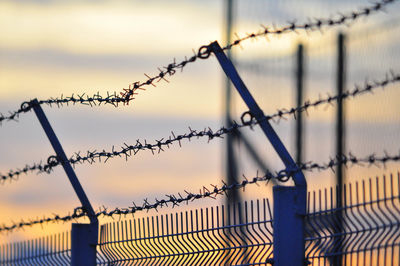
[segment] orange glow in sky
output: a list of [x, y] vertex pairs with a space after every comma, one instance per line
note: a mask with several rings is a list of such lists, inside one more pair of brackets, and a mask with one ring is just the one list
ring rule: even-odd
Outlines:
[[[145, 80], [144, 73], [151, 75], [158, 73], [158, 68], [191, 56], [201, 46], [215, 40], [223, 44], [224, 22], [223, 1], [141, 1], [1, 1], [0, 9], [0, 113], [18, 109], [22, 102], [35, 98], [45, 99], [62, 95], [119, 92], [133, 82]], [[172, 130], [178, 134], [186, 133], [189, 127], [200, 130], [210, 127], [216, 130], [223, 125], [224, 75], [214, 56], [189, 64], [180, 73], [147, 87], [128, 105], [117, 107], [107, 106], [43, 107], [68, 156], [80, 151], [120, 148], [124, 143], [133, 144], [139, 139], [151, 142], [170, 136]], [[356, 38], [356, 32], [367, 32], [370, 27], [396, 17], [400, 8], [395, 9], [358, 22], [352, 26], [312, 33], [292, 33], [281, 37], [248, 41], [233, 49], [235, 62], [242, 77], [266, 114], [274, 113], [279, 108], [291, 108], [295, 102], [294, 61], [297, 44], [303, 41], [306, 51], [306, 100], [335, 94], [336, 35], [340, 29], [348, 35], [348, 90], [355, 83], [363, 85], [366, 79], [382, 79], [389, 70], [400, 72], [399, 50], [400, 28], [387, 29], [378, 36], [363, 34]], [[94, 207], [126, 207], [135, 202], [185, 191], [197, 191], [205, 185], [220, 184], [224, 176], [224, 152], [225, 138], [209, 141], [205, 138], [183, 143], [182, 148], [174, 144], [170, 149], [160, 153], [142, 152], [126, 161], [122, 158], [111, 159], [106, 163], [76, 165], [76, 172]], [[394, 85], [383, 91], [346, 101], [347, 149], [362, 157], [369, 154], [397, 153], [400, 147], [400, 128], [399, 85]], [[18, 180], [1, 185], [0, 224], [48, 215], [54, 213], [65, 214], [72, 211], [79, 203], [62, 169], [58, 168], [50, 174], [24, 174]], [[4, 122], [0, 129], [0, 173], [43, 160], [54, 153], [33, 112], [21, 115], [19, 122]], [[234, 29], [240, 37], [260, 29], [260, 25], [284, 25], [293, 18], [303, 21], [319, 12], [322, 17], [357, 8], [356, 4], [338, 4], [335, 10], [330, 9], [332, 0], [315, 8], [288, 10], [283, 3], [279, 12], [240, 4]], [[321, 106], [306, 115], [305, 160], [323, 163], [334, 157], [335, 106]], [[244, 133], [275, 172], [284, 167], [259, 129], [245, 129]], [[1, 242], [39, 236], [71, 228], [69, 223], [63, 225], [37, 226], [1, 237]], [[374, 167], [349, 169], [348, 181], [396, 172], [399, 165], [389, 163], [386, 169]], [[294, 118], [272, 124], [292, 154], [294, 154]], [[334, 174], [329, 172], [307, 174], [310, 190], [334, 185]], [[240, 173], [251, 176], [256, 174], [257, 166], [249, 157], [244, 148], [239, 145]], [[245, 199], [272, 197], [270, 185], [247, 189], [243, 194]], [[240, 114], [247, 109], [235, 91], [234, 119], [240, 122]], [[217, 205], [225, 200], [221, 197], [214, 201], [205, 201]], [[183, 208], [203, 205], [198, 202]], [[255, 73], [254, 64], [260, 71]]]

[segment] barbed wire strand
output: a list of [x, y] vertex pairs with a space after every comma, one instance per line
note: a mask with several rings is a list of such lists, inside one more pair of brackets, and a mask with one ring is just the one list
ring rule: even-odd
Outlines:
[[[215, 199], [218, 195], [226, 194], [228, 191], [236, 189], [245, 189], [246, 185], [257, 184], [263, 181], [267, 181], [267, 185], [271, 179], [276, 179], [282, 182], [286, 182], [298, 171], [312, 171], [316, 170], [321, 171], [330, 170], [334, 171], [334, 168], [339, 165], [343, 165], [346, 167], [351, 167], [357, 165], [364, 167], [377, 166], [383, 165], [385, 168], [387, 163], [400, 161], [400, 152], [396, 155], [390, 155], [385, 151], [383, 156], [376, 156], [375, 153], [369, 155], [361, 158], [354, 156], [351, 152], [347, 155], [343, 155], [332, 158], [326, 163], [320, 164], [312, 162], [308, 162], [300, 164], [294, 169], [284, 169], [274, 173], [268, 172], [260, 176], [258, 170], [256, 176], [249, 179], [244, 174], [242, 181], [233, 183], [229, 185], [222, 181], [222, 185], [218, 186], [217, 185], [203, 186], [198, 193], [193, 193], [186, 190], [182, 193], [178, 193], [175, 195], [165, 195], [165, 198], [160, 200], [155, 197], [154, 203], [150, 203], [148, 199], [144, 199], [142, 204], [138, 205], [133, 202], [131, 207], [123, 208], [117, 208], [109, 210], [103, 206], [95, 213], [97, 217], [112, 217], [118, 215], [121, 217], [141, 211], [148, 211], [152, 209], [156, 210], [163, 207], [168, 207], [168, 203], [173, 208], [183, 203], [187, 204], [192, 201], [205, 198], [211, 198]], [[34, 219], [30, 219], [27, 221], [22, 220], [16, 223], [14, 222], [10, 225], [0, 225], [0, 233], [9, 232], [29, 226], [40, 224], [41, 225], [52, 222], [65, 222], [88, 216], [87, 212], [80, 207], [74, 209], [73, 213], [63, 216], [55, 214], [51, 217], [46, 217]]]
[[[205, 59], [209, 58], [211, 51], [208, 44], [198, 48], [197, 54], [193, 49], [193, 55], [177, 63], [175, 59], [166, 66], [159, 68], [158, 74], [151, 76], [144, 74], [147, 79], [143, 81], [132, 82], [128, 87], [118, 94], [116, 92], [112, 93], [107, 92], [107, 96], [103, 96], [98, 93], [91, 96], [84, 94], [78, 95], [74, 95], [67, 97], [61, 96], [56, 98], [52, 98], [45, 100], [39, 100], [37, 104], [46, 104], [50, 106], [55, 105], [59, 107], [70, 103], [74, 105], [78, 103], [93, 106], [104, 104], [111, 104], [117, 107], [120, 103], [127, 104], [133, 100], [140, 90], [145, 90], [145, 87], [163, 81], [169, 82], [166, 78], [175, 75], [177, 70], [181, 70], [190, 63], [197, 61], [197, 59]], [[267, 27], [263, 25], [259, 31], [247, 34], [241, 38], [238, 34], [236, 40], [221, 49], [228, 50], [236, 46], [240, 46], [242, 42], [252, 39], [256, 40], [260, 37], [267, 37], [270, 35], [275, 35], [279, 36], [288, 33], [298, 33], [299, 29], [307, 32], [316, 31], [323, 31], [324, 28], [342, 25], [347, 25], [351, 22], [353, 22], [360, 18], [368, 16], [384, 9], [389, 4], [398, 0], [383, 0], [374, 3], [369, 6], [344, 14], [338, 14], [332, 18], [314, 18], [305, 23], [301, 23], [291, 22], [287, 25], [279, 28], [275, 27]], [[0, 114], [0, 125], [5, 121], [17, 120], [20, 114], [30, 111], [34, 105], [32, 101], [22, 103], [19, 109], [15, 111], [9, 111], [7, 115]]]
[[[291, 22], [287, 25], [280, 28], [275, 27], [271, 28], [261, 25], [262, 28], [259, 31], [248, 34], [246, 34], [243, 38], [236, 34], [237, 39], [235, 40], [221, 49], [226, 50], [232, 49], [235, 46], [239, 46], [243, 42], [251, 39], [256, 40], [260, 37], [266, 37], [269, 35], [280, 35], [288, 33], [297, 33], [298, 30], [304, 30], [308, 32], [313, 31], [322, 31], [324, 27], [331, 27], [341, 25], [345, 25], [362, 17], [366, 17], [383, 9], [387, 5], [396, 1], [397, 0], [383, 0], [366, 7], [361, 8], [357, 11], [353, 11], [346, 14], [338, 14], [333, 18], [315, 18], [306, 23], [298, 24], [295, 22]], [[198, 59], [206, 59], [210, 56], [211, 52], [209, 45], [204, 45], [198, 49], [198, 52], [188, 59], [186, 57], [184, 61], [177, 64], [175, 60], [162, 70], [156, 75], [147, 79], [146, 81], [133, 83], [133, 89], [126, 89], [121, 94], [129, 103], [130, 97], [135, 95], [136, 90], [146, 85], [154, 85], [153, 82], [157, 80], [158, 82], [164, 79], [166, 75], [170, 76], [176, 73], [176, 69], [182, 69], [189, 63], [195, 62]]]
[[[215, 131], [210, 128], [206, 128], [200, 131], [189, 128], [189, 133], [177, 135], [172, 131], [170, 137], [157, 140], [153, 143], [148, 143], [147, 140], [137, 140], [134, 145], [129, 145], [125, 143], [120, 150], [115, 150], [114, 145], [111, 151], [87, 151], [85, 155], [81, 155], [81, 152], [77, 152], [68, 160], [73, 166], [87, 162], [91, 164], [97, 161], [101, 162], [103, 158], [106, 163], [110, 158], [117, 157], [124, 157], [126, 160], [133, 155], [135, 155], [140, 151], [147, 150], [153, 153], [160, 153], [178, 141], [180, 148], [184, 139], [190, 140], [194, 138], [208, 137], [208, 141], [217, 138], [222, 138], [224, 135], [244, 127], [252, 127], [259, 123], [248, 111], [241, 114], [241, 123], [233, 122], [232, 126], [228, 127], [222, 127]], [[390, 84], [396, 83], [400, 81], [400, 73], [395, 73], [392, 71], [387, 73], [382, 80], [370, 82], [366, 81], [364, 86], [355, 85], [353, 90], [349, 90], [345, 91], [341, 94], [333, 96], [328, 95], [324, 98], [320, 96], [318, 100], [312, 101], [308, 100], [301, 106], [288, 109], [278, 109], [276, 113], [264, 116], [264, 119], [273, 121], [276, 123], [288, 116], [294, 116], [295, 119], [298, 113], [307, 112], [311, 107], [315, 108], [320, 105], [327, 104], [332, 104], [337, 101], [354, 97], [367, 93], [373, 93], [373, 91], [379, 88], [383, 89]], [[41, 162], [30, 165], [26, 165], [22, 168], [18, 168], [15, 170], [10, 170], [5, 174], [0, 174], [0, 183], [3, 184], [8, 180], [17, 180], [20, 175], [30, 172], [44, 173], [49, 173], [56, 167], [64, 163], [59, 160], [57, 156], [52, 155], [47, 158], [46, 163]]]

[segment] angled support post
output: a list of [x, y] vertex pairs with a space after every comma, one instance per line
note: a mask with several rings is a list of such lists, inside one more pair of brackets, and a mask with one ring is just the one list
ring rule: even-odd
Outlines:
[[295, 184], [293, 187], [281, 186], [274, 186], [274, 220], [273, 224], [274, 228], [274, 265], [304, 265], [305, 260], [304, 225], [304, 217], [306, 213], [306, 196], [307, 186], [305, 178], [302, 172], [297, 166], [295, 162], [288, 152], [281, 140], [265, 117], [263, 112], [245, 85], [231, 61], [227, 57], [219, 44], [215, 41], [208, 46], [209, 51], [214, 53], [225, 73], [233, 83], [240, 95], [248, 107], [252, 115], [256, 119], [262, 130], [283, 162], [287, 170], [294, 171], [292, 178]]
[[[253, 146], [249, 141], [245, 135], [238, 130], [237, 130], [233, 132], [233, 136], [238, 140], [236, 141], [241, 141], [251, 157], [252, 157], [255, 162], [261, 169], [265, 173], [269, 171], [269, 169], [266, 163], [262, 160], [260, 156], [257, 152]], [[274, 178], [270, 181], [275, 185], [277, 184], [277, 182]]]
[[68, 177], [70, 182], [82, 205], [82, 209], [87, 213], [90, 220], [90, 224], [72, 224], [71, 241], [71, 261], [72, 265], [96, 265], [96, 250], [98, 238], [98, 220], [93, 208], [80, 183], [58, 139], [37, 99], [31, 101], [35, 113], [49, 140], [57, 156], [57, 160], [61, 163]]

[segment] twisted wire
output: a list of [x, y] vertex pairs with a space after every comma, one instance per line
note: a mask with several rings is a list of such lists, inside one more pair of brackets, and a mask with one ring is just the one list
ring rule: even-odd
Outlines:
[[[274, 28], [269, 28], [263, 25], [259, 31], [247, 34], [243, 37], [236, 36], [238, 38], [221, 49], [226, 50], [232, 49], [235, 46], [239, 46], [243, 42], [251, 39], [255, 40], [259, 37], [268, 37], [268, 35], [280, 35], [293, 32], [297, 33], [297, 30], [304, 30], [308, 32], [313, 31], [321, 31], [326, 27], [330, 27], [347, 24], [363, 17], [366, 17], [383, 9], [387, 5], [396, 1], [397, 0], [381, 0], [369, 6], [361, 8], [359, 10], [350, 12], [346, 14], [338, 14], [333, 18], [316, 18], [305, 23], [299, 24], [295, 22], [291, 22], [287, 25], [279, 28], [273, 27]], [[176, 63], [175, 60], [162, 70], [163, 69], [157, 68], [161, 71], [156, 75], [150, 78], [146, 73], [147, 80], [143, 82], [134, 82], [131, 90], [125, 88], [121, 95], [125, 98], [128, 103], [131, 97], [135, 95], [135, 90], [146, 85], [151, 85], [155, 86], [153, 82], [156, 81], [166, 80], [165, 77], [174, 75], [177, 69], [182, 69], [189, 63], [195, 62], [198, 59], [208, 59], [211, 53], [211, 49], [208, 44], [198, 48], [198, 52], [188, 59], [187, 58], [179, 63]]]
[[[105, 163], [109, 159], [115, 157], [123, 157], [127, 160], [130, 156], [135, 155], [140, 151], [149, 150], [154, 154], [154, 152], [160, 153], [164, 148], [168, 148], [176, 142], [181, 146], [184, 139], [190, 140], [194, 138], [208, 137], [208, 141], [217, 138], [222, 138], [224, 135], [244, 127], [252, 127], [259, 123], [249, 112], [244, 112], [241, 116], [241, 123], [233, 122], [232, 126], [228, 127], [222, 127], [215, 131], [210, 128], [206, 128], [200, 131], [189, 128], [189, 133], [178, 135], [172, 132], [168, 138], [163, 138], [153, 143], [149, 143], [145, 140], [141, 141], [139, 140], [133, 145], [124, 144], [118, 152], [114, 146], [111, 151], [87, 151], [85, 155], [81, 155], [80, 152], [76, 152], [68, 161], [74, 166], [77, 164], [87, 162], [91, 164], [104, 159]], [[341, 94], [331, 96], [329, 95], [324, 98], [320, 97], [319, 99], [312, 102], [308, 100], [301, 106], [295, 107], [288, 109], [283, 108], [277, 110], [277, 112], [271, 115], [265, 115], [264, 119], [273, 121], [276, 123], [288, 116], [293, 115], [295, 119], [297, 114], [303, 112], [307, 112], [310, 107], [315, 108], [320, 105], [327, 104], [332, 104], [340, 100], [358, 96], [366, 93], [370, 93], [379, 88], [383, 89], [390, 84], [393, 84], [400, 81], [400, 74], [390, 71], [382, 80], [370, 82], [366, 81], [363, 87], [356, 84], [354, 89], [345, 91]], [[10, 170], [5, 174], [0, 174], [0, 183], [3, 184], [8, 180], [17, 180], [20, 175], [30, 172], [44, 173], [42, 172], [50, 173], [52, 169], [63, 163], [56, 156], [52, 155], [47, 158], [46, 163], [39, 162], [19, 168], [15, 170]], [[249, 114], [248, 120], [245, 119], [247, 114]]]
[[[103, 104], [110, 104], [116, 107], [121, 103], [124, 103], [124, 99], [118, 96], [116, 92], [113, 93], [107, 92], [107, 95], [103, 96], [99, 92], [90, 96], [84, 93], [80, 95], [78, 93], [77, 95], [73, 94], [70, 96], [66, 96], [61, 95], [60, 97], [52, 98], [44, 100], [39, 100], [37, 104], [41, 105], [45, 104], [51, 107], [55, 104], [58, 108], [66, 104], [67, 106], [70, 104], [74, 105], [78, 103], [83, 105], [96, 106]], [[33, 101], [28, 101], [22, 103], [19, 109], [15, 111], [9, 111], [9, 115], [0, 114], [0, 126], [3, 121], [17, 120], [20, 114], [28, 112], [36, 105]]]
[[[125, 208], [117, 208], [110, 210], [102, 206], [95, 214], [98, 217], [109, 217], [133, 214], [140, 211], [148, 211], [152, 209], [156, 210], [163, 207], [168, 207], [168, 204], [172, 205], [172, 208], [183, 203], [188, 203], [195, 200], [206, 198], [216, 198], [216, 196], [226, 194], [228, 191], [236, 189], [245, 189], [246, 185], [257, 184], [263, 181], [269, 181], [272, 179], [276, 179], [282, 182], [287, 182], [297, 171], [310, 171], [317, 170], [319, 171], [330, 170], [334, 171], [334, 168], [339, 165], [343, 165], [347, 167], [351, 167], [357, 165], [364, 167], [377, 166], [381, 165], [386, 166], [387, 163], [400, 161], [400, 152], [396, 155], [390, 155], [384, 151], [384, 155], [378, 156], [373, 153], [364, 157], [357, 157], [350, 153], [347, 155], [343, 155], [332, 158], [326, 163], [320, 164], [313, 162], [308, 162], [302, 163], [291, 169], [287, 168], [274, 173], [268, 172], [260, 176], [257, 170], [257, 175], [249, 179], [244, 174], [242, 181], [233, 183], [228, 185], [223, 180], [220, 186], [210, 184], [210, 187], [203, 186], [198, 193], [194, 193], [184, 190], [184, 193], [171, 194], [160, 200], [155, 198], [153, 203], [150, 203], [148, 199], [144, 199], [142, 205], [136, 205], [133, 201], [132, 206]], [[51, 217], [46, 217], [28, 220], [28, 221], [21, 220], [20, 222], [9, 225], [3, 224], [0, 228], [0, 232], [8, 232], [28, 226], [32, 226], [38, 224], [43, 224], [51, 222], [65, 222], [88, 216], [87, 212], [83, 208], [79, 207], [74, 209], [73, 213], [63, 216], [56, 214]]]
[[[59, 107], [70, 103], [74, 104], [78, 103], [92, 106], [107, 103], [116, 106], [120, 103], [128, 104], [137, 95], [139, 90], [145, 90], [145, 87], [151, 85], [155, 87], [157, 82], [164, 81], [169, 82], [166, 78], [174, 75], [179, 68], [182, 71], [185, 66], [200, 59], [205, 59], [209, 58], [211, 51], [209, 45], [204, 45], [199, 48], [196, 53], [193, 49], [193, 55], [177, 63], [175, 58], [171, 63], [158, 69], [159, 73], [152, 76], [145, 74], [147, 80], [132, 82], [126, 90], [124, 87], [120, 94], [107, 92], [107, 96], [102, 96], [98, 93], [91, 96], [83, 94], [81, 95], [74, 95], [67, 97], [61, 96], [57, 98], [52, 98], [45, 100], [40, 100], [38, 104], [46, 104], [50, 106], [56, 105]], [[298, 30], [303, 30], [307, 32], [314, 31], [321, 31], [325, 28], [341, 25], [345, 25], [362, 17], [366, 17], [381, 10], [387, 5], [397, 0], [382, 0], [369, 6], [344, 14], [338, 14], [333, 18], [316, 18], [304, 23], [300, 23], [292, 22], [285, 26], [278, 28], [276, 27], [270, 28], [263, 25], [259, 31], [247, 34], [243, 37], [239, 37], [231, 43], [223, 47], [223, 51], [231, 49], [235, 46], [239, 46], [243, 42], [251, 39], [256, 40], [260, 37], [267, 37], [270, 35], [280, 35], [293, 32], [297, 33]], [[33, 107], [32, 101], [21, 103], [21, 107], [15, 111], [10, 111], [5, 115], [0, 113], [0, 125], [5, 121], [17, 120], [20, 114], [30, 111]]]
[[319, 99], [312, 101], [306, 100], [303, 105], [297, 107], [293, 107], [289, 109], [283, 108], [277, 110], [277, 112], [270, 116], [266, 116], [267, 120], [278, 118], [278, 121], [288, 115], [293, 115], [296, 119], [296, 114], [303, 112], [307, 113], [308, 109], [312, 107], [315, 108], [320, 105], [327, 104], [331, 105], [336, 102], [358, 96], [368, 93], [373, 93], [378, 88], [385, 89], [389, 85], [394, 84], [400, 81], [400, 73], [396, 73], [392, 71], [386, 73], [384, 78], [380, 80], [370, 81], [366, 80], [363, 86], [355, 84], [353, 90], [345, 90], [343, 93], [332, 96], [328, 93], [326, 97], [319, 96]]

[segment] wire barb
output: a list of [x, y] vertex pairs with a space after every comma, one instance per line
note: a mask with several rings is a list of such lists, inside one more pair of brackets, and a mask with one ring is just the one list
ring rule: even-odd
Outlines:
[[[130, 83], [127, 89], [123, 88], [120, 94], [107, 92], [107, 96], [102, 96], [98, 93], [90, 97], [84, 94], [76, 96], [65, 97], [53, 98], [39, 101], [39, 104], [46, 104], [50, 106], [56, 105], [57, 107], [61, 107], [65, 104], [71, 103], [75, 105], [77, 103], [92, 106], [99, 105], [103, 103], [107, 104], [111, 104], [117, 107], [121, 103], [128, 105], [130, 101], [134, 99], [134, 96], [138, 94], [138, 90], [145, 90], [145, 86], [151, 85], [155, 87], [154, 81], [159, 82], [162, 80], [169, 82], [165, 77], [175, 75], [177, 69], [183, 69], [187, 64], [195, 62], [198, 59], [208, 59], [211, 54], [210, 45], [204, 45], [199, 48], [197, 52], [193, 51], [193, 56], [187, 57], [178, 64], [175, 59], [165, 67], [157, 68], [159, 72], [153, 76], [144, 74], [147, 79], [142, 82], [138, 81]], [[237, 36], [236, 40], [221, 49], [228, 50], [236, 46], [241, 46], [242, 41], [253, 40], [258, 40], [260, 36], [268, 38], [269, 35], [279, 36], [289, 33], [298, 33], [299, 30], [303, 30], [308, 33], [312, 31], [320, 31], [324, 28], [342, 25], [346, 25], [362, 17], [366, 17], [379, 11], [383, 10], [385, 6], [397, 0], [382, 0], [367, 7], [360, 8], [359, 10], [350, 12], [346, 14], [338, 14], [333, 18], [317, 18], [304, 23], [289, 22], [286, 26], [270, 28], [262, 25], [260, 30], [252, 33], [248, 33], [242, 37]], [[0, 125], [5, 121], [17, 120], [20, 114], [30, 111], [33, 107], [31, 102], [24, 102], [18, 110], [14, 111], [10, 111], [8, 115], [0, 114]]]
[[[195, 137], [198, 139], [205, 136], [210, 141], [216, 138], [223, 138], [223, 135], [227, 134], [244, 127], [249, 127], [251, 128], [260, 122], [256, 120], [250, 112], [246, 111], [241, 116], [241, 124], [234, 121], [230, 127], [222, 127], [217, 130], [212, 130], [210, 127], [203, 130], [194, 130], [189, 127], [189, 132], [184, 134], [176, 135], [173, 131], [169, 137], [154, 141], [155, 143], [148, 143], [146, 139], [142, 141], [137, 140], [135, 145], [129, 145], [125, 143], [120, 150], [115, 150], [114, 146], [111, 151], [103, 150], [99, 152], [95, 151], [87, 151], [85, 156], [81, 155], [81, 152], [75, 152], [69, 160], [73, 167], [77, 164], [88, 162], [87, 163], [91, 164], [97, 161], [101, 162], [102, 158], [106, 163], [110, 158], [122, 156], [126, 160], [133, 155], [136, 155], [139, 151], [148, 150], [154, 154], [155, 150], [158, 153], [165, 151], [165, 148], [170, 148], [172, 144], [177, 143], [182, 147], [182, 140], [190, 140]], [[280, 120], [290, 116], [295, 116], [299, 113], [303, 112], [307, 112], [309, 108], [321, 105], [330, 105], [340, 100], [351, 98], [374, 91], [379, 88], [384, 88], [390, 84], [396, 83], [400, 81], [400, 75], [391, 71], [390, 74], [386, 74], [382, 81], [366, 82], [364, 86], [355, 85], [353, 90], [348, 90], [340, 94], [333, 96], [328, 95], [324, 98], [319, 97], [316, 101], [307, 100], [302, 106], [289, 108], [278, 109], [276, 113], [264, 116], [264, 119], [273, 121], [278, 124]], [[0, 174], [0, 183], [4, 183], [8, 180], [17, 180], [20, 175], [30, 172], [43, 173], [50, 173], [54, 167], [60, 166], [62, 162], [56, 156], [52, 155], [47, 158], [46, 163], [36, 163], [14, 170], [10, 170], [5, 174]]]
[[[179, 193], [177, 195], [165, 195], [165, 198], [160, 200], [156, 198], [152, 204], [146, 197], [141, 205], [136, 205], [133, 201], [131, 206], [124, 208], [117, 208], [109, 211], [104, 207], [95, 213], [97, 217], [112, 217], [117, 215], [121, 216], [135, 213], [141, 211], [161, 208], [169, 204], [173, 207], [178, 206], [183, 203], [200, 199], [207, 198], [215, 199], [216, 196], [226, 194], [229, 190], [244, 189], [247, 185], [256, 184], [260, 182], [269, 181], [272, 179], [276, 179], [282, 182], [286, 182], [298, 171], [312, 171], [316, 170], [320, 171], [331, 170], [336, 166], [343, 165], [347, 167], [351, 167], [357, 165], [363, 167], [368, 166], [384, 166], [389, 162], [396, 162], [400, 161], [400, 152], [396, 155], [390, 155], [385, 151], [383, 156], [378, 156], [374, 153], [363, 157], [357, 157], [349, 152], [348, 156], [344, 154], [331, 159], [327, 162], [322, 164], [311, 162], [300, 163], [295, 168], [287, 169], [283, 169], [274, 173], [268, 172], [263, 175], [259, 175], [259, 170], [254, 178], [249, 178], [244, 175], [242, 180], [228, 185], [222, 181], [222, 185], [218, 185], [202, 186], [198, 193], [194, 193], [184, 190], [184, 193]], [[21, 229], [25, 227], [52, 222], [65, 222], [88, 216], [88, 214], [82, 208], [78, 207], [70, 214], [63, 216], [54, 214], [50, 217], [44, 217], [40, 219], [31, 219], [27, 221], [14, 222], [10, 225], [4, 225], [0, 226], [0, 233], [13, 231], [17, 229]]]

